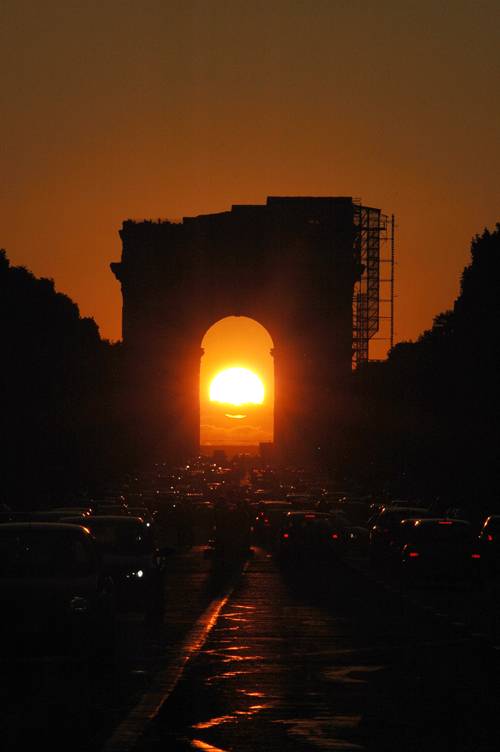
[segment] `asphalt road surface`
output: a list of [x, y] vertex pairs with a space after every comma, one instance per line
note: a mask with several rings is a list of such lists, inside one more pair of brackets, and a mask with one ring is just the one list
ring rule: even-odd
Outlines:
[[282, 573], [268, 552], [258, 549], [218, 614], [200, 650], [194, 655], [134, 749], [142, 751], [199, 749], [212, 752], [314, 750], [463, 750], [467, 752], [497, 749], [494, 652], [481, 638], [408, 595], [367, 577], [364, 572], [344, 563]]
[[53, 661], [40, 667], [18, 665], [3, 672], [4, 749], [23, 749], [48, 745], [107, 752], [159, 752], [194, 749], [221, 752], [312, 750], [381, 750], [481, 752], [500, 748], [497, 728], [498, 688], [497, 652], [488, 636], [479, 605], [484, 596], [468, 589], [405, 591], [392, 579], [372, 574], [363, 558], [283, 572], [268, 551], [257, 548], [248, 562], [219, 567], [204, 555], [203, 546], [181, 551], [171, 560], [165, 595], [167, 606], [164, 623], [151, 625], [132, 613], [121, 618], [116, 664], [98, 667]]

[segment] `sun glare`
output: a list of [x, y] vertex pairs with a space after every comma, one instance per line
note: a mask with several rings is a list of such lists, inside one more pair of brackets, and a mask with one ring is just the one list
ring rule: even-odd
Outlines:
[[239, 406], [247, 404], [263, 404], [265, 392], [264, 386], [260, 378], [254, 373], [248, 369], [239, 367], [233, 367], [220, 372], [214, 377], [210, 384], [209, 393], [210, 401]]

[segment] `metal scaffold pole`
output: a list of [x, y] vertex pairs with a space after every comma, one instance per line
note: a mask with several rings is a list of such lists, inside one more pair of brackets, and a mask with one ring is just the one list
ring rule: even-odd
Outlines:
[[390, 348], [392, 349], [394, 345], [394, 288], [395, 266], [395, 218], [393, 213], [391, 216], [391, 268], [390, 281], [391, 279], [390, 288]]

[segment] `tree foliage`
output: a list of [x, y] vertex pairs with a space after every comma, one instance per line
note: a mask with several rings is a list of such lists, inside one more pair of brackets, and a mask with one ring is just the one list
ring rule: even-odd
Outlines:
[[20, 501], [35, 506], [42, 504], [44, 499], [86, 488], [120, 470], [128, 450], [124, 437], [120, 404], [120, 347], [100, 339], [98, 328], [92, 319], [81, 317], [77, 306], [69, 297], [56, 291], [53, 280], [37, 278], [25, 268], [11, 266], [4, 251], [0, 251], [0, 345], [2, 356], [0, 410], [2, 427], [0, 439], [1, 484], [0, 489], [4, 501], [14, 506]]
[[500, 401], [499, 396], [500, 368], [500, 223], [493, 232], [486, 230], [472, 240], [470, 262], [462, 274], [459, 294], [452, 309], [436, 316], [432, 327], [415, 342], [402, 342], [395, 346], [384, 363], [368, 365], [354, 376], [360, 415], [355, 428], [359, 452], [354, 462], [367, 483], [389, 484], [395, 493], [438, 496], [478, 507], [492, 503], [499, 498]]

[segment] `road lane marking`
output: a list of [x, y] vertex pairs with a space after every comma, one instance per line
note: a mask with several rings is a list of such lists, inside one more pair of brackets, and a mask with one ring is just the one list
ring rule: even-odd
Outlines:
[[[153, 677], [153, 688], [144, 693], [141, 699], [128, 715], [115, 729], [111, 736], [102, 747], [102, 752], [130, 752], [143, 734], [147, 726], [158, 714], [161, 708], [171, 695], [183, 673], [187, 663], [202, 647], [215, 624], [222, 610], [232, 595], [236, 583], [235, 578], [222, 596], [213, 600], [209, 606], [198, 619], [177, 651], [173, 651], [176, 656], [163, 670], [159, 670]], [[248, 565], [248, 561], [241, 570], [241, 575], [245, 572]]]

